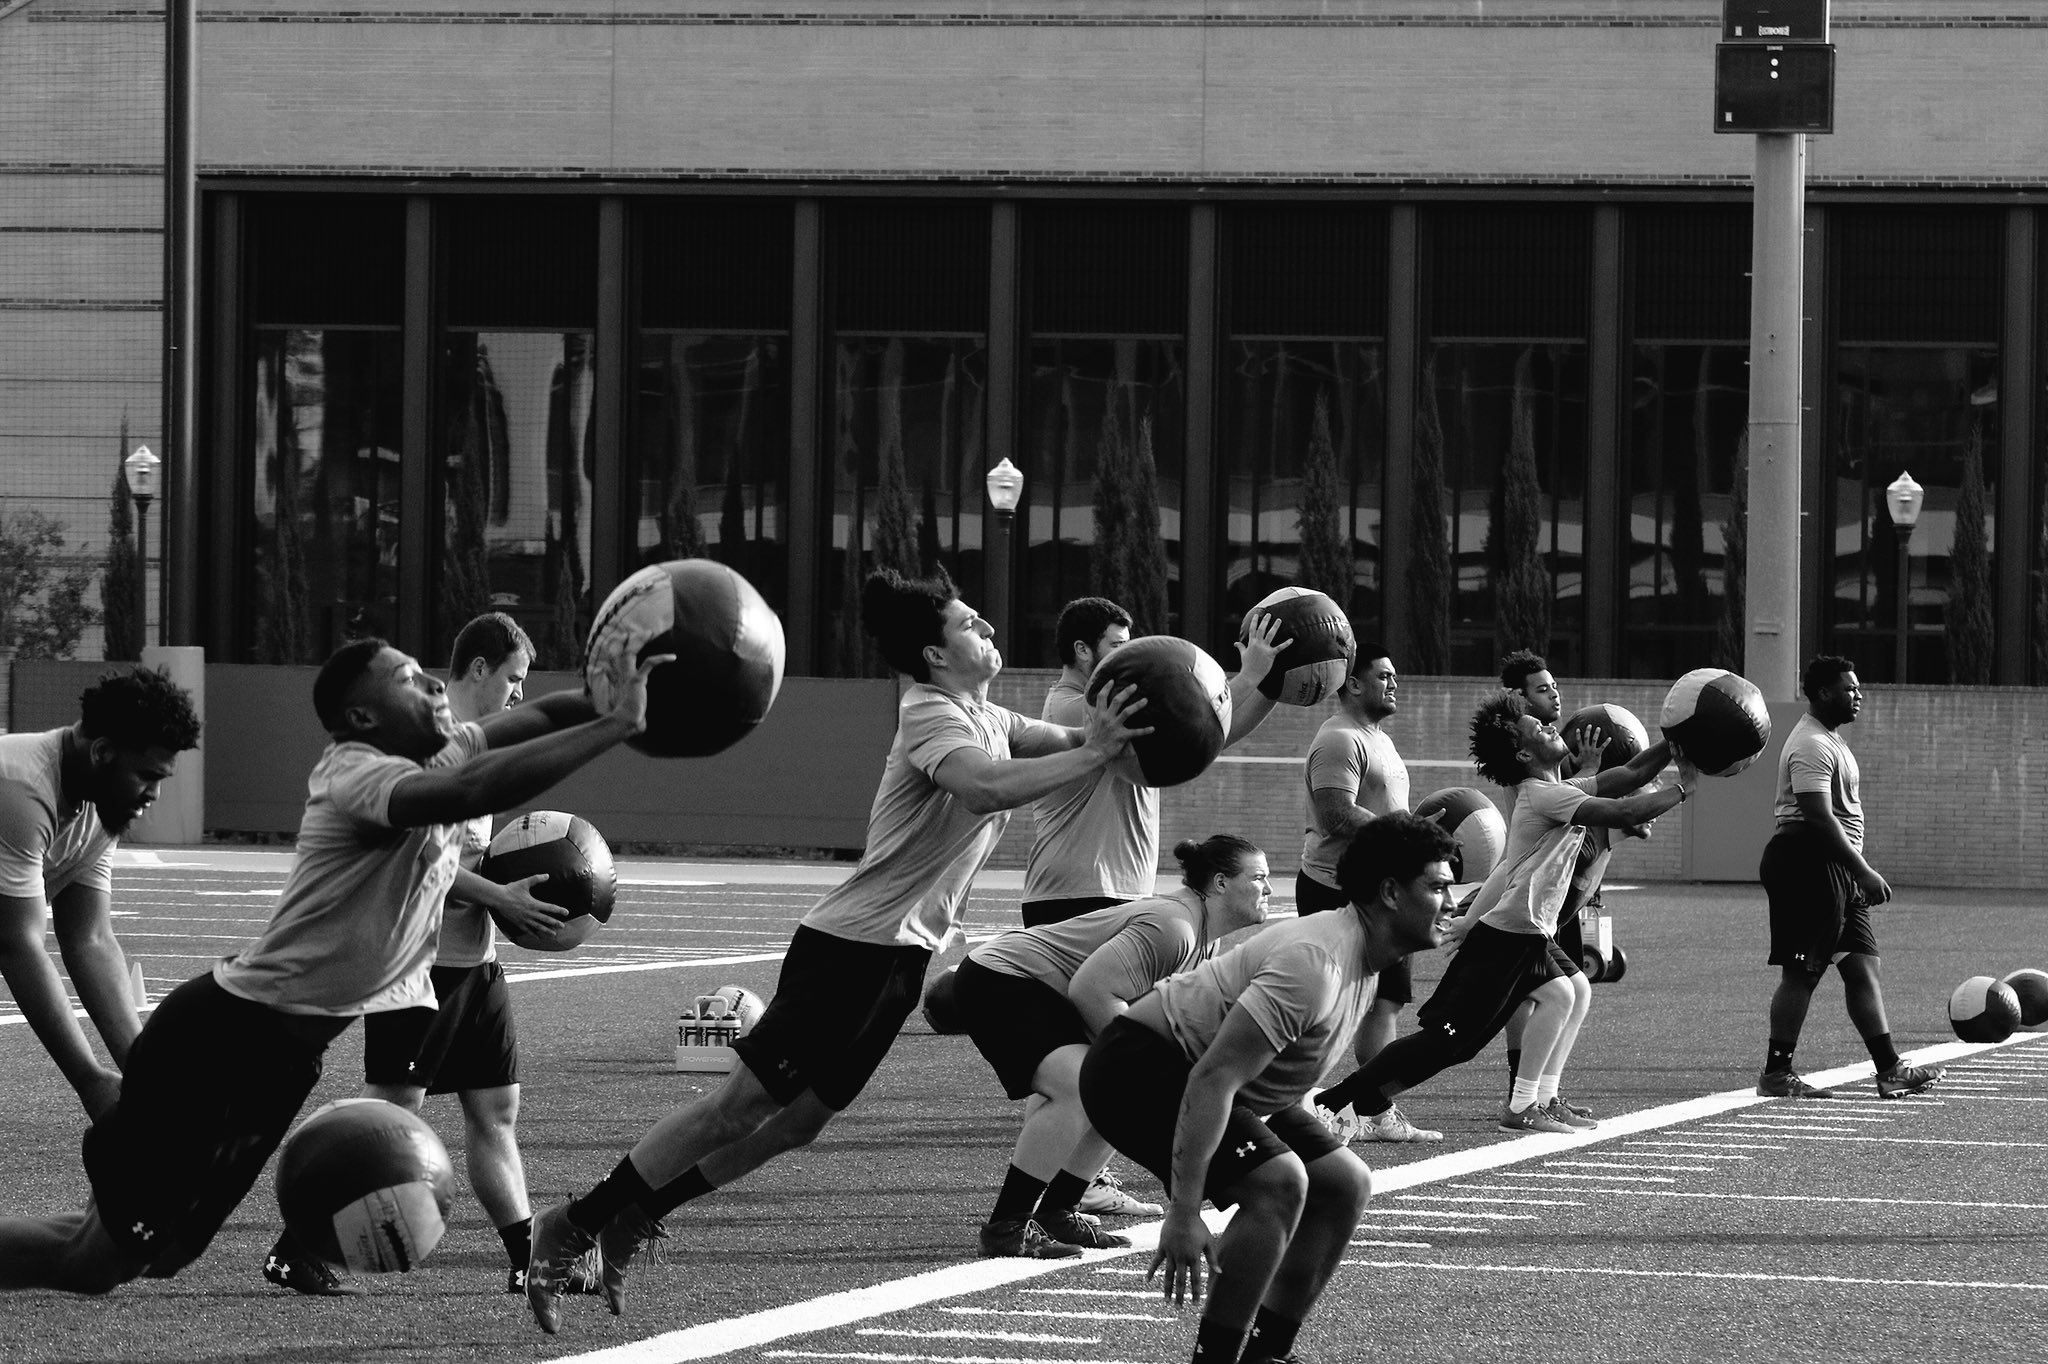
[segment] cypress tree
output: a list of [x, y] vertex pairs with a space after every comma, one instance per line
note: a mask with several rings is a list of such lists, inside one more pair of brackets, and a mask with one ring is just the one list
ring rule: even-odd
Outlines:
[[1716, 665], [1740, 673], [1745, 665], [1747, 628], [1745, 614], [1748, 435], [1746, 429], [1738, 438], [1733, 462], [1731, 495], [1729, 515], [1723, 526], [1723, 608], [1716, 640]]
[[1443, 674], [1450, 665], [1449, 630], [1452, 582], [1448, 535], [1448, 492], [1444, 477], [1444, 437], [1437, 395], [1436, 354], [1432, 353], [1423, 364], [1415, 436], [1411, 537], [1412, 552], [1409, 567], [1410, 643], [1414, 668], [1422, 674]]
[[1493, 566], [1496, 604], [1495, 643], [1502, 652], [1522, 647], [1543, 651], [1549, 648], [1551, 581], [1540, 543], [1545, 524], [1534, 442], [1530, 379], [1532, 350], [1525, 347], [1515, 366], [1510, 447], [1501, 472], [1499, 515], [1489, 537], [1495, 550]]
[[1342, 609], [1349, 609], [1353, 576], [1352, 544], [1347, 525], [1348, 497], [1332, 438], [1327, 390], [1319, 389], [1315, 402], [1297, 522], [1300, 550], [1298, 585], [1328, 594]]
[[1995, 660], [1992, 563], [1986, 543], [1987, 508], [1982, 471], [1982, 439], [1980, 426], [1973, 420], [1965, 446], [1962, 477], [1956, 508], [1945, 621], [1952, 683], [1983, 686], [1991, 681]]
[[135, 514], [124, 465], [130, 433], [125, 416], [121, 424], [115, 475], [112, 486], [109, 522], [109, 540], [100, 587], [104, 626], [104, 658], [108, 661], [140, 661], [146, 631], [136, 609], [140, 586], [141, 568], [134, 536]]

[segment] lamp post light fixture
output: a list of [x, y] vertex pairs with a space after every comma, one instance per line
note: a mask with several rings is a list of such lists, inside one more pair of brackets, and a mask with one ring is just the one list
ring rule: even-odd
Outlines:
[[995, 536], [988, 552], [986, 582], [988, 600], [985, 604], [995, 627], [995, 643], [998, 651], [1007, 655], [1009, 647], [1008, 624], [1011, 614], [1010, 592], [1011, 524], [1022, 494], [1024, 475], [1006, 456], [986, 474], [986, 487], [989, 501], [996, 514]]
[[122, 461], [131, 496], [137, 507], [137, 572], [135, 609], [140, 633], [146, 645], [148, 637], [147, 592], [148, 563], [147, 554], [148, 511], [160, 488], [161, 461], [145, 443], [138, 446]]
[[1901, 475], [1885, 489], [1885, 500], [1887, 511], [1894, 526], [1898, 549], [1896, 634], [1894, 660], [1894, 683], [1904, 683], [1907, 679], [1910, 593], [1911, 579], [1909, 544], [1924, 502], [1924, 488], [1903, 470]]

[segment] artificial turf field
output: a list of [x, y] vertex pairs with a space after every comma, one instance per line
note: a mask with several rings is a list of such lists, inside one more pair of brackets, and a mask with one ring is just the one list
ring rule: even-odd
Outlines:
[[[1962, 977], [2048, 964], [2048, 937], [2035, 896], [1905, 889], [1877, 918], [1894, 1033], [1902, 1051], [1960, 1055], [1933, 1096], [1879, 1103], [1833, 979], [1820, 989], [1799, 1058], [1809, 1072], [1850, 1076], [1844, 1101], [1798, 1104], [1749, 1098], [1764, 1044], [1763, 902], [1753, 886], [1612, 887], [1606, 899], [1631, 965], [1624, 981], [1600, 985], [1565, 1088], [1609, 1121], [1589, 1138], [1513, 1138], [1492, 1129], [1505, 1072], [1498, 1045], [1404, 1098], [1406, 1112], [1448, 1135], [1439, 1146], [1361, 1147], [1381, 1185], [1355, 1246], [1297, 1347], [1304, 1361], [1579, 1360], [1891, 1360], [2048, 1358], [2048, 1044], [2031, 1032], [1991, 1050], [1953, 1044], [1943, 1006]], [[541, 1337], [520, 1298], [504, 1296], [504, 1253], [466, 1189], [459, 1189], [447, 1239], [421, 1271], [369, 1281], [364, 1299], [303, 1299], [268, 1286], [257, 1271], [277, 1225], [268, 1173], [205, 1256], [175, 1281], [135, 1283], [100, 1301], [37, 1292], [0, 1299], [0, 1360], [38, 1361], [611, 1360], [1176, 1361], [1190, 1352], [1195, 1318], [1147, 1292], [1143, 1251], [1054, 1265], [977, 1260], [973, 1244], [1013, 1140], [1017, 1114], [966, 1039], [933, 1037], [915, 1018], [867, 1094], [819, 1142], [672, 1216], [666, 1262], [636, 1266], [627, 1317], [614, 1320], [595, 1299], [572, 1300], [562, 1336]], [[665, 1108], [716, 1081], [672, 1070], [677, 1007], [727, 982], [770, 993], [787, 934], [836, 868], [627, 863], [619, 913], [598, 939], [566, 958], [507, 950], [524, 1060], [521, 1141], [537, 1206], [589, 1186]], [[157, 997], [254, 932], [284, 876], [282, 856], [206, 851], [123, 868], [116, 879], [120, 931]], [[76, 1100], [9, 1005], [0, 1008], [0, 1134], [9, 1170], [0, 1209], [39, 1214], [83, 1204]], [[984, 876], [967, 921], [972, 934], [1016, 924], [1014, 877]], [[360, 1028], [335, 1045], [316, 1102], [353, 1094], [360, 1083]], [[459, 1110], [449, 1097], [427, 1105], [461, 1170]], [[1120, 1161], [1129, 1185], [1156, 1200], [1151, 1178]], [[1442, 967], [1424, 957], [1416, 974], [1425, 994]], [[1124, 1223], [1144, 1246], [1152, 1223]]]

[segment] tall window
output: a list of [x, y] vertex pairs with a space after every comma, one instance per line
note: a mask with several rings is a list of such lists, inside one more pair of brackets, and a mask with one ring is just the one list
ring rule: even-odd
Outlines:
[[443, 482], [445, 515], [432, 652], [441, 658], [464, 623], [479, 612], [499, 609], [517, 618], [535, 642], [538, 668], [575, 668], [591, 614], [589, 561], [597, 250], [595, 202], [506, 199], [453, 200], [441, 211], [439, 240], [446, 290], [439, 350], [438, 466]]
[[1417, 531], [1414, 670], [1489, 674], [1503, 649], [1536, 648], [1562, 673], [1577, 669], [1584, 652], [1583, 548], [1586, 423], [1586, 344], [1590, 281], [1590, 220], [1582, 209], [1492, 207], [1435, 209], [1424, 234], [1425, 329], [1416, 424], [1417, 508], [1433, 503], [1443, 510], [1442, 546]]
[[710, 557], [741, 572], [779, 613], [787, 611], [790, 321], [793, 215], [788, 202], [745, 199], [651, 203], [638, 209], [635, 236], [640, 261], [630, 422], [622, 475], [624, 508], [634, 567], [684, 557]]
[[[1989, 683], [1996, 651], [1995, 519], [1999, 442], [2002, 217], [1997, 211], [1843, 210], [1831, 216], [1836, 331], [1829, 438], [1830, 648], [1854, 659], [1864, 680]], [[1925, 505], [1901, 575], [1899, 540], [1886, 509], [1884, 489], [1904, 471], [1925, 488]], [[1909, 633], [1906, 677], [1897, 677], [1895, 653], [1901, 592], [1905, 595]]]
[[1079, 595], [1109, 595], [1132, 613], [1136, 633], [1179, 633], [1181, 485], [1185, 460], [1187, 215], [1179, 206], [1048, 204], [1031, 206], [1024, 215], [1025, 380], [1020, 447], [1026, 475], [1022, 514], [1026, 562], [1020, 581], [1019, 663], [1040, 666], [1056, 663], [1051, 633], [1062, 604]]
[[1220, 378], [1221, 426], [1215, 454], [1224, 486], [1223, 589], [1215, 639], [1232, 638], [1245, 611], [1275, 588], [1294, 584], [1326, 592], [1346, 608], [1361, 639], [1380, 636], [1385, 405], [1386, 217], [1377, 207], [1248, 204], [1228, 211], [1225, 222], [1224, 343]]
[[240, 657], [259, 663], [316, 663], [355, 634], [389, 634], [397, 624], [404, 228], [402, 203], [392, 199], [264, 198], [253, 203], [246, 223], [250, 319], [249, 430], [252, 434], [249, 540], [253, 562], [238, 632]]
[[859, 592], [868, 571], [885, 566], [915, 576], [943, 566], [965, 592], [975, 592], [983, 576], [982, 517], [987, 388], [988, 208], [978, 203], [852, 203], [834, 204], [826, 218], [832, 403], [822, 459], [830, 518], [819, 656], [836, 676], [885, 675], [887, 670], [859, 626]]
[[1629, 273], [1633, 340], [1622, 458], [1625, 508], [1621, 672], [1630, 678], [1670, 678], [1701, 665], [1740, 669], [1744, 639], [1742, 562], [1729, 554], [1742, 551], [1747, 413], [1750, 216], [1748, 209], [1688, 207], [1643, 209], [1632, 215], [1632, 248]]

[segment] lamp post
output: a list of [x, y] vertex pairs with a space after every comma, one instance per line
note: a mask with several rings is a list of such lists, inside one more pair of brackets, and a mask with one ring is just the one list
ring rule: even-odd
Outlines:
[[1887, 511], [1894, 526], [1898, 547], [1897, 610], [1893, 682], [1902, 684], [1907, 680], [1910, 582], [1909, 543], [1924, 502], [1924, 489], [1903, 470], [1901, 476], [1887, 487], [1885, 496]]
[[1014, 513], [1020, 501], [1024, 480], [1022, 472], [1006, 457], [987, 472], [986, 485], [989, 501], [995, 512], [996, 533], [989, 551], [987, 576], [988, 608], [994, 620], [996, 647], [1007, 658], [1009, 650], [1011, 526]]
[[141, 636], [146, 646], [148, 640], [147, 615], [147, 520], [149, 508], [159, 489], [161, 460], [145, 445], [140, 445], [123, 460], [131, 497], [137, 506], [137, 532], [138, 566], [136, 588], [136, 613]]

